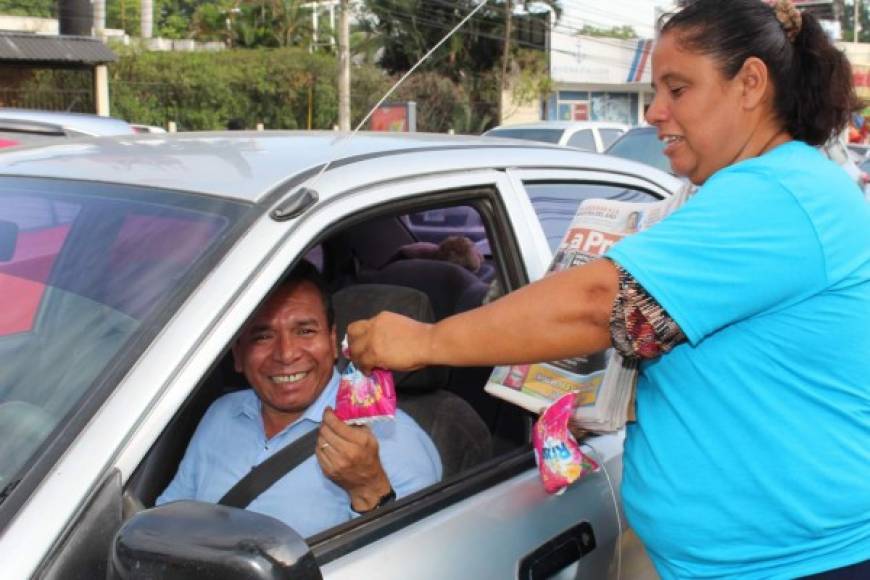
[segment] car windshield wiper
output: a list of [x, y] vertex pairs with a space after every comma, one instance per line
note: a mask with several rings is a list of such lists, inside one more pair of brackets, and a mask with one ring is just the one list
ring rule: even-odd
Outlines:
[[2, 504], [5, 500], [12, 492], [15, 488], [21, 481], [20, 477], [19, 479], [14, 480], [4, 487], [0, 493], [0, 504]]

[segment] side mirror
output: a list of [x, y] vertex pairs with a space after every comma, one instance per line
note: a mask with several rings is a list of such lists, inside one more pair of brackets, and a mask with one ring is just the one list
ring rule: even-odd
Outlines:
[[177, 579], [212, 579], [253, 580], [280, 579], [323, 580], [315, 560], [304, 540], [288, 526], [271, 517], [241, 509], [194, 501], [178, 501], [138, 513], [124, 524], [115, 536], [111, 549], [108, 578], [112, 580]]
[[14, 255], [17, 243], [18, 233], [19, 229], [16, 223], [4, 220], [0, 220], [0, 261], [10, 261]]

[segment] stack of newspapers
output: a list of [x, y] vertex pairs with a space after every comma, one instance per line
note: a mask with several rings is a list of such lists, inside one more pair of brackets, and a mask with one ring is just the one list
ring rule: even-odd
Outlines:
[[[633, 397], [637, 374], [637, 362], [625, 359], [611, 348], [607, 351], [590, 356], [549, 362], [496, 367], [485, 388], [487, 392], [538, 414], [566, 393], [575, 392], [575, 410], [573, 421], [581, 428], [595, 432], [609, 432], [621, 429], [628, 420], [633, 420]], [[600, 257], [614, 244], [623, 237], [652, 226], [685, 202], [690, 192], [690, 187], [686, 186], [677, 194], [659, 202], [643, 203], [596, 199], [584, 200], [580, 205], [552, 260], [547, 274], [578, 266]]]

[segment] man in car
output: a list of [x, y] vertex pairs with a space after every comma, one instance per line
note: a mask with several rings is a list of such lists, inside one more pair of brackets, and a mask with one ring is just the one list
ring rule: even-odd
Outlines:
[[157, 500], [157, 505], [175, 500], [188, 499], [216, 502], [254, 467], [312, 429], [319, 429], [315, 453], [251, 502], [248, 509], [278, 518], [306, 537], [439, 481], [442, 471], [438, 452], [425, 432], [407, 415], [398, 410], [394, 421], [376, 421], [371, 427], [346, 425], [333, 414], [340, 374], [335, 369], [337, 342], [331, 300], [316, 269], [305, 261], [294, 269], [244, 326], [232, 349], [236, 370], [243, 373], [253, 388], [231, 393], [215, 401], [202, 418], [172, 482]]

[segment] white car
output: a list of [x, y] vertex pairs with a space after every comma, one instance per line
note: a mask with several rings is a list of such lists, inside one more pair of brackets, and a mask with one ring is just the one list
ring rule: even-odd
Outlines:
[[630, 128], [627, 124], [598, 121], [542, 121], [533, 123], [499, 126], [482, 134], [487, 137], [496, 137], [527, 140], [545, 142], [600, 153], [604, 151], [617, 139]]
[[[617, 508], [621, 478], [622, 434], [601, 435], [585, 440], [584, 449], [603, 466], [555, 497], [541, 485], [529, 441], [534, 416], [481, 390], [491, 370], [431, 368], [397, 379], [399, 403], [430, 434], [443, 459], [444, 480], [382, 509], [306, 538], [265, 514], [189, 500], [153, 507], [154, 501], [172, 477], [192, 433], [209, 403], [225, 392], [246, 386], [233, 369], [229, 347], [241, 326], [283, 276], [304, 255], [314, 262], [337, 293], [372, 292], [390, 306], [390, 295], [413, 292], [431, 305], [431, 321], [480, 304], [495, 283], [510, 291], [544, 274], [552, 255], [545, 231], [562, 230], [583, 197], [604, 197], [644, 201], [670, 196], [681, 184], [670, 175], [619, 159], [532, 143], [521, 146], [488, 139], [406, 134], [364, 134], [337, 140], [335, 133], [222, 132], [106, 138], [0, 152], [0, 461], [0, 555], [4, 578], [432, 578], [605, 578], [612, 566], [635, 570], [650, 566], [641, 551], [620, 549], [625, 525]], [[426, 237], [465, 231], [488, 244], [485, 266], [475, 273], [449, 262], [401, 256], [400, 250]], [[339, 325], [366, 314], [336, 305]]]

